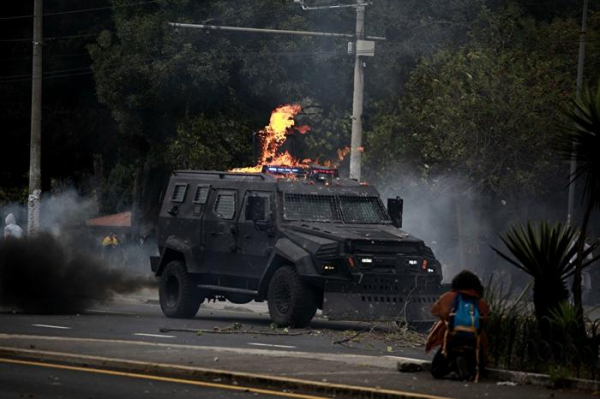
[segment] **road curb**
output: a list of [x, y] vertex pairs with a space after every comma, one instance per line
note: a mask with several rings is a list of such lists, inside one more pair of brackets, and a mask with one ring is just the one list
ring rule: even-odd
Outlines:
[[[589, 380], [573, 378], [559, 379], [552, 379], [549, 375], [536, 373], [496, 369], [486, 369], [485, 379], [502, 382], [508, 381], [523, 385], [528, 385], [553, 389], [569, 389], [592, 392], [600, 392], [600, 381]], [[431, 370], [431, 361], [407, 359], [406, 361], [399, 361], [397, 364], [397, 371], [404, 372], [427, 371]], [[412, 369], [411, 365], [415, 366]]]
[[487, 378], [499, 381], [509, 381], [524, 385], [529, 385], [554, 389], [570, 389], [591, 392], [596, 392], [600, 391], [600, 381], [589, 380], [573, 378], [560, 379], [556, 379], [544, 374], [542, 374], [507, 370], [488, 369], [487, 374]]
[[372, 399], [444, 399], [439, 396], [357, 386], [338, 384], [267, 375], [212, 369], [171, 364], [147, 362], [67, 353], [6, 347], [0, 347], [0, 357], [24, 360], [33, 360], [51, 363], [52, 362], [90, 368], [94, 367], [126, 372], [153, 375], [227, 384], [280, 391], [288, 391], [336, 397], [346, 397]]

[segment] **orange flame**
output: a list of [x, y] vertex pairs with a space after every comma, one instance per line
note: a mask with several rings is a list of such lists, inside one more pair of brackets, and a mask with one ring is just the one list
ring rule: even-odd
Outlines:
[[[295, 163], [292, 156], [288, 152], [278, 155], [277, 151], [283, 144], [286, 140], [286, 136], [289, 130], [295, 123], [294, 118], [301, 110], [301, 105], [284, 105], [278, 107], [272, 112], [269, 125], [261, 132], [263, 139], [261, 155], [258, 161], [258, 166], [262, 166], [263, 164], [270, 163], [285, 165], [294, 165]], [[293, 163], [287, 163], [291, 161]]]
[[296, 104], [291, 105], [282, 105], [278, 107], [272, 112], [269, 125], [257, 134], [261, 137], [261, 150], [257, 165], [253, 167], [239, 168], [231, 170], [237, 172], [260, 173], [263, 165], [268, 164], [291, 166], [305, 165], [310, 164], [311, 160], [304, 160], [300, 161], [296, 159], [287, 151], [280, 153], [277, 152], [285, 142], [288, 135], [292, 134], [291, 130], [293, 128], [303, 135], [312, 129], [307, 125], [295, 127], [295, 122], [294, 117], [301, 112], [301, 106]]
[[[278, 151], [285, 142], [288, 136], [293, 134], [293, 129], [301, 134], [305, 134], [311, 130], [309, 125], [295, 126], [295, 122], [294, 117], [301, 112], [301, 106], [297, 104], [289, 104], [287, 105], [281, 105], [272, 111], [269, 125], [258, 133], [261, 140], [261, 149], [256, 166], [250, 167], [232, 169], [231, 172], [254, 173], [261, 173], [263, 165], [267, 164], [285, 166], [309, 166], [314, 162], [310, 159], [306, 159], [300, 160], [295, 158], [287, 151], [278, 154]], [[340, 163], [350, 151], [349, 147], [338, 150], [338, 159]], [[320, 166], [333, 167], [337, 166], [337, 162], [325, 161]]]
[[344, 159], [350, 152], [351, 148], [348, 146], [345, 147], [345, 148], [337, 150], [338, 158], [338, 159], [340, 162], [344, 160]]

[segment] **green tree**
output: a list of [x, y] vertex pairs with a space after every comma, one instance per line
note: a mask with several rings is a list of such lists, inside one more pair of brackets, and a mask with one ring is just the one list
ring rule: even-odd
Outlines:
[[[477, 3], [477, 16], [473, 21], [465, 43], [452, 43], [423, 58], [412, 72], [396, 101], [383, 101], [373, 105], [377, 113], [368, 131], [365, 154], [371, 179], [377, 180], [398, 167], [415, 171], [427, 185], [434, 187], [449, 176], [463, 185], [453, 185], [459, 252], [476, 256], [480, 253], [482, 209], [494, 200], [507, 199], [510, 204], [542, 198], [565, 189], [564, 167], [556, 162], [552, 144], [556, 126], [564, 122], [565, 117], [557, 111], [569, 102], [574, 90], [574, 72], [576, 68], [578, 22], [574, 19], [555, 19], [550, 22], [534, 20], [513, 3], [492, 9], [481, 3]], [[591, 50], [587, 65], [592, 70], [600, 65], [600, 54]], [[599, 28], [598, 15], [594, 14], [591, 19], [590, 37], [596, 37]], [[518, 218], [520, 209], [513, 209], [511, 217]], [[471, 194], [476, 201], [472, 204], [464, 199]]]
[[444, 49], [423, 60], [413, 72], [402, 97], [393, 107], [383, 103], [378, 123], [370, 134], [367, 151], [379, 155], [369, 160], [376, 170], [386, 169], [382, 166], [401, 159], [416, 168], [427, 180], [449, 173], [465, 177], [478, 192], [500, 193], [523, 191], [530, 193], [544, 189], [557, 171], [550, 142], [554, 126], [562, 119], [554, 110], [569, 99], [572, 85], [571, 76], [555, 72], [564, 70], [573, 63], [563, 57], [549, 57], [544, 50], [535, 51], [523, 41], [543, 36], [548, 27], [540, 27], [530, 18], [523, 17], [518, 8], [509, 7], [500, 14], [492, 14], [483, 7], [479, 21], [479, 27], [471, 33], [470, 43], [457, 49]]
[[202, 115], [184, 120], [177, 130], [177, 135], [168, 142], [166, 154], [168, 165], [173, 169], [227, 170], [242, 165], [252, 165], [253, 160], [251, 158], [252, 152], [248, 138], [252, 136], [252, 130], [242, 122], [232, 117], [221, 117], [217, 119], [208, 119]]

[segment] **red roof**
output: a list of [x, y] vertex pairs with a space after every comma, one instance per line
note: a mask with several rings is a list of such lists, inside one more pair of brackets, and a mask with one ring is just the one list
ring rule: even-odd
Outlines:
[[87, 226], [115, 227], [131, 227], [131, 223], [132, 215], [130, 210], [126, 212], [119, 213], [117, 214], [109, 215], [87, 220], [86, 223]]

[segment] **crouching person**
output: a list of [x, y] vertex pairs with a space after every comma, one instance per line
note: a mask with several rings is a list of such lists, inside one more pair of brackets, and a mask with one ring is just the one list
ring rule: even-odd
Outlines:
[[435, 378], [452, 378], [478, 381], [481, 369], [485, 367], [487, 360], [487, 340], [484, 329], [489, 313], [489, 306], [483, 298], [483, 287], [480, 280], [474, 273], [464, 270], [453, 278], [451, 285], [451, 290], [441, 296], [431, 309], [431, 314], [441, 319], [433, 326], [428, 338], [425, 349], [426, 353], [440, 345], [440, 348], [433, 358], [431, 372]]

